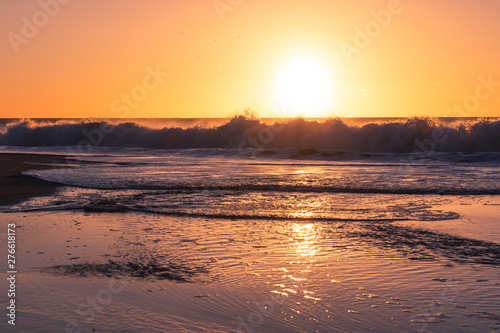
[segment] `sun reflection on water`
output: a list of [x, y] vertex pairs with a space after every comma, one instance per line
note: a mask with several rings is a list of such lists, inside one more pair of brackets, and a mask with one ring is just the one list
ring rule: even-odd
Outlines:
[[[303, 257], [314, 257], [318, 250], [316, 244], [319, 239], [319, 235], [318, 228], [317, 224], [311, 223], [302, 224], [296, 223], [291, 226], [292, 230], [291, 236], [296, 241], [291, 246], [295, 251], [299, 255]], [[307, 215], [312, 213], [297, 213]]]

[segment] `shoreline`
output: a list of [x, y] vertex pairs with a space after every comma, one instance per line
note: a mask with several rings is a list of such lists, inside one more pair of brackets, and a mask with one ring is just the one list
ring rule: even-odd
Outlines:
[[0, 153], [0, 185], [1, 189], [0, 196], [0, 206], [5, 206], [14, 205], [34, 197], [41, 197], [51, 195], [55, 193], [60, 184], [50, 182], [28, 176], [22, 175], [22, 172], [30, 170], [38, 170], [51, 169], [63, 167], [69, 167], [68, 162], [65, 155], [55, 155], [15, 153]]

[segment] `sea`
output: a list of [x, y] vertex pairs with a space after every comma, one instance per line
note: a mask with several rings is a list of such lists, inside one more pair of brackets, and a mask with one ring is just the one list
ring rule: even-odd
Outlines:
[[[232, 118], [190, 119], [5, 119], [0, 121], [0, 152], [66, 155], [66, 163], [50, 169], [28, 171], [23, 174], [62, 185], [54, 195], [2, 208], [5, 213], [75, 212], [124, 214], [132, 222], [131, 216], [153, 216], [158, 226], [197, 223], [201, 228], [186, 227], [188, 242], [204, 244], [196, 256], [222, 263], [216, 253], [225, 253], [225, 258], [238, 258], [227, 247], [211, 252], [211, 245], [228, 238], [228, 242], [250, 242], [247, 238], [256, 232], [261, 242], [249, 247], [249, 251], [269, 250], [271, 258], [255, 260], [247, 265], [261, 268], [247, 274], [256, 274], [258, 282], [272, 270], [273, 278], [266, 279], [272, 293], [295, 298], [283, 311], [274, 313], [277, 323], [265, 316], [262, 323], [247, 322], [233, 325], [236, 331], [265, 331], [287, 326], [287, 331], [307, 332], [324, 331], [351, 332], [369, 330], [371, 317], [355, 317], [358, 312], [378, 311], [381, 331], [470, 332], [467, 320], [487, 321], [481, 328], [488, 329], [488, 315], [497, 311], [500, 298], [494, 286], [497, 281], [500, 262], [500, 230], [498, 220], [500, 209], [500, 118], [329, 118], [261, 119], [249, 116], [236, 116]], [[442, 266], [458, 264], [465, 279], [461, 294], [468, 295], [464, 303], [450, 302], [444, 311], [416, 311], [434, 298], [433, 284], [451, 280], [454, 273], [442, 279]], [[337, 323], [329, 315], [336, 307], [334, 299], [322, 304], [333, 293], [325, 284], [347, 284], [353, 299], [344, 304], [364, 303], [383, 297], [385, 303], [342, 308], [344, 319]], [[390, 272], [383, 255], [396, 250], [398, 260], [418, 264], [424, 273], [414, 271], [398, 261], [401, 270]], [[342, 279], [326, 278], [328, 263], [350, 259], [356, 263], [350, 266], [343, 263]], [[487, 267], [492, 285], [485, 289], [474, 289], [476, 281], [482, 280], [476, 267]], [[220, 278], [231, 286], [239, 285], [230, 271], [233, 264], [216, 269]], [[411, 279], [418, 277], [432, 282], [405, 295], [395, 291], [412, 286]], [[368, 269], [381, 288], [371, 294], [363, 291], [370, 283], [362, 269]], [[307, 309], [321, 309], [321, 323], [314, 321], [319, 315], [303, 314], [305, 301], [315, 303]], [[384, 321], [383, 306], [403, 307]], [[358, 257], [356, 247], [377, 252], [376, 257]], [[296, 256], [280, 257], [278, 252], [290, 249], [292, 239]], [[473, 295], [476, 290], [489, 291], [488, 302]], [[311, 284], [299, 301], [297, 296], [306, 280]], [[402, 314], [406, 316], [395, 327], [390, 320]], [[398, 276], [402, 278], [387, 287], [383, 282]], [[300, 266], [301, 274], [283, 273]], [[248, 282], [249, 290], [258, 290], [256, 282]], [[237, 315], [245, 319], [249, 310], [241, 310]], [[322, 280], [314, 284], [315, 268]], [[420, 300], [405, 306], [408, 297]], [[268, 249], [274, 246], [280, 247], [277, 253]], [[212, 256], [204, 258], [203, 251]]]
[[442, 199], [463, 196], [500, 195], [500, 119], [433, 119], [429, 118], [393, 119], [257, 119], [240, 116], [229, 119], [135, 119], [103, 121], [92, 119], [4, 119], [0, 126], [0, 150], [12, 152], [48, 153], [68, 155], [68, 167], [49, 170], [28, 171], [27, 175], [67, 186], [78, 193], [70, 196], [55, 197], [52, 202], [43, 202], [43, 208], [74, 209], [106, 201], [111, 209], [115, 203], [130, 209], [157, 213], [230, 218], [262, 218], [369, 221], [374, 220], [432, 220], [455, 219], [458, 213], [437, 211], [426, 204], [418, 205], [416, 199], [437, 196]]

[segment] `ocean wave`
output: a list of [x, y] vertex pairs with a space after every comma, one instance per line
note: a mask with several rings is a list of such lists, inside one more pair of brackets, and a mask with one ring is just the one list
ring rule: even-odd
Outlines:
[[259, 149], [290, 148], [304, 149], [302, 155], [315, 154], [320, 150], [333, 150], [357, 152], [388, 153], [406, 153], [419, 152], [426, 156], [436, 152], [500, 152], [500, 119], [454, 119], [413, 118], [394, 120], [389, 119], [357, 124], [352, 124], [338, 118], [321, 121], [309, 120], [300, 118], [268, 124], [258, 119], [237, 116], [220, 125], [209, 127], [197, 126], [186, 128], [174, 126], [157, 127], [153, 128], [137, 122], [112, 122], [89, 120], [50, 122], [39, 122], [31, 120], [16, 120], [0, 126], [0, 145], [37, 147], [68, 146], [80, 147], [83, 152], [88, 152], [93, 146], [110, 147], [137, 147], [155, 149], [231, 148], [242, 150], [253, 148]]
[[459, 213], [448, 211], [450, 212], [435, 211], [425, 209], [419, 212], [401, 210], [396, 207], [392, 207], [386, 214], [382, 214], [378, 216], [374, 216], [362, 211], [357, 214], [346, 215], [345, 212], [328, 213], [314, 212], [307, 214], [284, 213], [279, 211], [263, 213], [253, 212], [244, 212], [239, 210], [236, 206], [226, 211], [208, 208], [198, 209], [195, 207], [189, 210], [172, 207], [158, 207], [132, 203], [124, 204], [110, 200], [98, 201], [82, 203], [73, 202], [75, 203], [60, 205], [56, 201], [48, 205], [39, 205], [29, 206], [23, 205], [16, 207], [11, 207], [0, 212], [5, 213], [34, 212], [52, 211], [56, 210], [63, 211], [73, 211], [82, 210], [87, 213], [116, 213], [139, 212], [170, 216], [189, 217], [197, 217], [213, 219], [232, 220], [261, 220], [310, 221], [327, 222], [332, 221], [355, 222], [386, 222], [409, 221], [434, 221], [455, 220], [461, 217]]
[[220, 182], [201, 184], [177, 184], [161, 183], [113, 182], [104, 184], [96, 183], [86, 183], [79, 177], [80, 182], [70, 179], [59, 178], [57, 174], [49, 173], [42, 175], [40, 171], [28, 171], [22, 173], [24, 175], [66, 186], [99, 190], [129, 190], [152, 191], [159, 191], [163, 193], [189, 193], [210, 191], [217, 192], [239, 193], [250, 192], [269, 193], [267, 192], [284, 193], [347, 193], [370, 194], [389, 194], [412, 195], [500, 195], [500, 188], [497, 186], [488, 186], [491, 184], [485, 184], [472, 187], [453, 184], [434, 185], [433, 187], [425, 186], [419, 186], [412, 183], [406, 183], [402, 182], [382, 185], [368, 184], [366, 182], [350, 183], [342, 185], [321, 184], [323, 185], [291, 184], [247, 183], [234, 182], [226, 183]]

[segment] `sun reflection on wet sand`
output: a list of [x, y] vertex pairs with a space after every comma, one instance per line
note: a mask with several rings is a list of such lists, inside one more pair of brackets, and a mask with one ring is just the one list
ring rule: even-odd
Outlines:
[[[314, 318], [307, 308], [322, 300], [322, 298], [316, 296], [310, 285], [317, 266], [317, 256], [323, 251], [321, 247], [323, 227], [316, 223], [295, 223], [286, 226], [282, 232], [288, 235], [289, 239], [286, 265], [291, 266], [285, 271], [289, 274], [282, 275], [282, 283], [273, 284], [280, 289], [271, 291], [272, 292], [290, 298], [294, 304], [304, 306], [301, 312], [296, 311], [297, 316], [300, 314]], [[311, 214], [307, 213], [296, 213], [296, 216], [305, 217]], [[308, 301], [313, 303], [307, 305]]]

